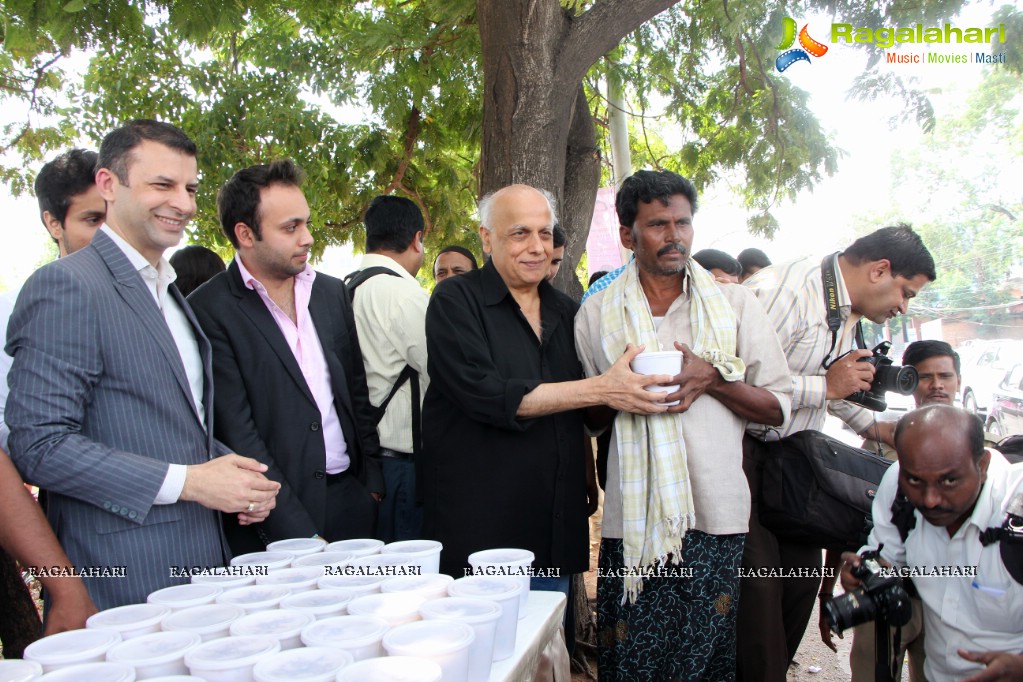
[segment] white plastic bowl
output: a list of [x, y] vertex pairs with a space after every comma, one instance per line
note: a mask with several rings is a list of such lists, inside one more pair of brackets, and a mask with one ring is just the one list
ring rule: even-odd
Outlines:
[[231, 636], [247, 636], [251, 635], [270, 636], [279, 640], [283, 651], [301, 646], [301, 631], [316, 620], [313, 615], [299, 612], [280, 609], [274, 609], [250, 614], [238, 619], [231, 625], [230, 632]]
[[419, 560], [412, 555], [396, 553], [367, 556], [354, 560], [345, 572], [366, 575], [377, 575], [387, 577], [418, 575], [422, 574], [421, 566]]
[[290, 588], [293, 594], [316, 589], [316, 583], [323, 575], [322, 568], [313, 566], [305, 566], [296, 568], [276, 569], [269, 571], [268, 575], [257, 577], [256, 585], [280, 585]]
[[406, 593], [381, 593], [359, 597], [348, 603], [348, 614], [355, 616], [370, 616], [382, 618], [392, 627], [419, 620], [419, 608], [426, 602], [425, 598], [419, 595]]
[[256, 578], [264, 573], [262, 567], [256, 566], [249, 567], [243, 566], [233, 566], [231, 567], [220, 567], [211, 571], [193, 575], [190, 580], [192, 584], [207, 584], [222, 588], [225, 591], [239, 587], [255, 584]]
[[245, 615], [245, 610], [239, 607], [227, 604], [210, 604], [176, 611], [167, 616], [161, 624], [162, 631], [184, 631], [199, 634], [203, 641], [207, 641], [228, 636], [231, 623]]
[[39, 639], [26, 647], [23, 654], [23, 659], [37, 662], [42, 666], [44, 674], [72, 665], [95, 662], [103, 662], [107, 651], [122, 640], [117, 632], [108, 630], [78, 629], [55, 634]]
[[311, 614], [317, 619], [321, 619], [339, 616], [347, 614], [347, 605], [356, 595], [352, 591], [337, 589], [333, 590], [311, 590], [290, 595], [280, 603], [280, 609], [288, 609]]
[[394, 628], [384, 635], [383, 645], [388, 654], [394, 656], [404, 655], [427, 658], [439, 664], [442, 670], [442, 679], [446, 682], [468, 682], [469, 651], [475, 636], [473, 628], [466, 624], [453, 621], [433, 620], [410, 623]]
[[518, 582], [508, 580], [504, 578], [484, 576], [469, 576], [454, 581], [449, 587], [449, 594], [453, 597], [464, 597], [490, 600], [498, 603], [502, 609], [502, 614], [498, 620], [494, 648], [493, 661], [502, 660], [512, 655], [515, 645], [519, 613], [519, 595], [522, 588]]
[[108, 661], [120, 663], [133, 667], [139, 680], [161, 676], [187, 674], [188, 670], [184, 663], [185, 654], [202, 643], [202, 638], [198, 633], [183, 631], [167, 631], [147, 635], [117, 644], [108, 651], [106, 656]]
[[280, 643], [274, 637], [256, 636], [230, 637], [205, 642], [187, 653], [185, 657], [185, 663], [192, 674], [209, 682], [251, 682], [253, 678], [252, 671], [255, 665], [265, 658], [280, 651]]
[[328, 575], [339, 572], [342, 567], [349, 565], [354, 557], [350, 552], [330, 551], [325, 551], [308, 555], [296, 558], [291, 565], [296, 568], [303, 567], [318, 567], [322, 569], [321, 575]]
[[176, 610], [213, 603], [223, 592], [222, 588], [213, 585], [193, 584], [183, 584], [158, 590], [148, 595], [146, 603], [164, 605]]
[[384, 545], [382, 541], [374, 539], [351, 539], [333, 542], [327, 545], [324, 551], [341, 551], [350, 553], [355, 557], [367, 556], [377, 554]]
[[280, 585], [253, 585], [225, 592], [217, 598], [217, 604], [227, 604], [242, 608], [247, 614], [277, 608], [282, 600], [291, 594], [290, 588]]
[[355, 616], [348, 615], [316, 621], [302, 630], [301, 637], [303, 644], [308, 647], [325, 647], [344, 650], [350, 653], [356, 661], [384, 656], [384, 652], [381, 643], [383, 636], [389, 629], [387, 622], [380, 618]]
[[284, 651], [265, 658], [256, 665], [253, 671], [255, 682], [334, 682], [339, 671], [355, 661], [350, 652], [322, 647], [308, 647]]
[[38, 662], [21, 659], [6, 659], [0, 661], [0, 682], [30, 682], [42, 676], [43, 672], [43, 668]]
[[468, 560], [475, 573], [496, 577], [499, 576], [515, 580], [521, 585], [523, 590], [520, 594], [519, 613], [523, 617], [530, 588], [531, 569], [535, 556], [531, 551], [522, 549], [508, 548], [498, 548], [476, 552], [469, 555]]
[[320, 590], [326, 590], [341, 589], [352, 592], [355, 596], [363, 596], [367, 594], [379, 593], [381, 585], [389, 578], [385, 576], [355, 575], [334, 575], [321, 577], [316, 584]]
[[441, 682], [443, 673], [441, 667], [435, 662], [428, 659], [404, 656], [390, 656], [388, 657], [359, 661], [341, 670], [337, 677], [337, 682]]
[[120, 663], [106, 662], [94, 662], [69, 666], [46, 674], [39, 678], [39, 682], [133, 682], [136, 678], [135, 670], [129, 666]]
[[381, 593], [408, 593], [417, 594], [428, 600], [439, 599], [447, 596], [447, 589], [454, 579], [450, 576], [437, 573], [429, 573], [418, 576], [396, 576], [385, 581], [381, 586]]
[[465, 623], [474, 629], [475, 638], [469, 652], [469, 680], [485, 680], [489, 678], [492, 663], [494, 659], [494, 648], [498, 621], [502, 614], [502, 609], [497, 602], [482, 599], [449, 597], [425, 603], [419, 610], [423, 621], [438, 620], [447, 620]]
[[319, 538], [293, 538], [272, 542], [267, 545], [267, 551], [274, 552], [287, 552], [293, 554], [295, 558], [324, 551], [327, 544], [326, 540]]
[[160, 631], [160, 623], [164, 618], [172, 613], [172, 608], [161, 604], [147, 604], [132, 604], [104, 610], [94, 614], [87, 619], [85, 628], [111, 630], [118, 632], [123, 640], [127, 640]]
[[390, 543], [381, 548], [380, 554], [405, 554], [415, 557], [416, 565], [420, 566], [422, 573], [439, 573], [440, 556], [443, 546], [441, 542], [430, 540], [408, 540]]
[[295, 555], [289, 552], [275, 551], [262, 551], [249, 553], [236, 556], [230, 562], [231, 566], [249, 566], [265, 568], [264, 573], [271, 569], [288, 567], [295, 559]]

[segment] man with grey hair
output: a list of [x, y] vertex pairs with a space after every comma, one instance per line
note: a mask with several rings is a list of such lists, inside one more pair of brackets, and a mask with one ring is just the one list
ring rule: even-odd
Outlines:
[[[421, 465], [424, 503], [424, 535], [444, 542], [441, 572], [461, 576], [470, 553], [494, 547], [519, 547], [534, 553], [533, 568], [556, 580], [544, 587], [567, 591], [570, 574], [588, 569], [587, 507], [582, 408], [602, 404], [647, 415], [668, 409], [657, 402], [664, 395], [644, 390], [652, 378], [633, 374], [628, 363], [643, 349], [630, 346], [606, 373], [585, 380], [574, 348], [573, 320], [579, 305], [545, 280], [551, 259], [554, 217], [553, 203], [540, 191], [524, 185], [508, 186], [483, 199], [480, 204], [482, 249], [491, 257], [484, 267], [452, 279], [434, 292], [425, 318], [430, 382], [423, 409], [423, 454]], [[671, 378], [655, 376], [653, 383]]]

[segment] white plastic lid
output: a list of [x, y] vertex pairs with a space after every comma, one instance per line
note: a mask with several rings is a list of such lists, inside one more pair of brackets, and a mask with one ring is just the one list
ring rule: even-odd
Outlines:
[[286, 552], [294, 554], [296, 557], [311, 553], [322, 552], [327, 544], [326, 540], [319, 538], [293, 538], [272, 542], [267, 545], [267, 551], [274, 552]]
[[267, 657], [256, 664], [253, 673], [256, 682], [291, 682], [295, 680], [306, 682], [335, 682], [338, 671], [354, 662], [354, 657], [347, 651], [322, 647], [309, 647], [287, 650]]
[[230, 604], [210, 604], [177, 611], [166, 617], [160, 627], [165, 631], [187, 631], [202, 634], [227, 628], [231, 622], [245, 615], [244, 609]]
[[19, 659], [6, 659], [0, 661], [0, 682], [29, 682], [39, 677], [43, 674], [43, 669], [40, 664], [34, 661]]
[[205, 681], [201, 678], [189, 675], [171, 675], [167, 676], [162, 676], [151, 678], [147, 678], [147, 682], [203, 682]]
[[456, 580], [449, 585], [448, 590], [449, 595], [453, 597], [475, 597], [503, 601], [513, 595], [518, 596], [523, 589], [520, 582], [501, 577], [477, 575], [464, 577]]
[[350, 552], [356, 557], [377, 554], [384, 545], [383, 541], [372, 539], [351, 539], [333, 542], [327, 545], [324, 551], [337, 551]]
[[389, 656], [381, 658], [376, 658], [359, 661], [341, 670], [338, 676], [338, 682], [441, 682], [443, 672], [439, 664], [429, 659], [409, 656]]
[[316, 613], [328, 612], [339, 607], [346, 607], [349, 602], [356, 597], [355, 593], [349, 590], [337, 589], [326, 589], [324, 590], [312, 590], [290, 595], [280, 603], [280, 609], [293, 609]]
[[322, 567], [312, 566], [302, 566], [304, 567], [272, 569], [264, 576], [260, 576], [256, 581], [256, 585], [282, 585], [297, 588], [301, 587], [314, 586], [319, 578], [323, 576]]
[[296, 568], [306, 566], [312, 567], [335, 566], [345, 566], [355, 557], [351, 552], [332, 551], [325, 551], [300, 557], [293, 561], [292, 565]]
[[265, 636], [231, 636], [205, 642], [187, 652], [185, 656], [185, 664], [191, 671], [195, 668], [203, 670], [226, 670], [255, 665], [262, 657], [278, 652], [281, 644], [276, 638]]
[[46, 674], [37, 679], [41, 682], [81, 682], [85, 680], [89, 682], [134, 682], [136, 676], [134, 668], [123, 663], [107, 662], [92, 662], [64, 667]]
[[262, 567], [254, 566], [232, 566], [230, 567], [220, 567], [192, 575], [190, 580], [192, 584], [211, 584], [226, 590], [244, 586], [254, 584], [257, 577], [263, 573]]
[[150, 594], [147, 598], [147, 603], [164, 605], [176, 609], [186, 608], [213, 602], [224, 590], [220, 587], [214, 585], [194, 584], [184, 584], [160, 589]]
[[245, 565], [258, 566], [266, 566], [269, 568], [284, 568], [291, 564], [295, 557], [295, 555], [289, 552], [275, 551], [264, 551], [244, 554], [235, 557], [230, 561], [231, 566], [241, 566]]
[[418, 594], [402, 593], [382, 593], [362, 596], [351, 601], [348, 605], [348, 612], [352, 615], [373, 616], [382, 618], [390, 622], [396, 620], [402, 620], [410, 618], [418, 619], [418, 612], [421, 605], [425, 602], [426, 598]]
[[25, 647], [23, 659], [35, 661], [44, 666], [68, 665], [82, 659], [101, 657], [113, 646], [121, 641], [120, 633], [112, 630], [94, 629], [79, 629], [59, 633], [42, 638]]
[[417, 565], [418, 557], [411, 554], [394, 552], [394, 553], [381, 554], [362, 557], [353, 563], [358, 566], [368, 567], [385, 566], [408, 566]]
[[124, 663], [131, 666], [152, 665], [167, 663], [182, 658], [187, 651], [202, 643], [202, 638], [198, 633], [186, 631], [164, 631], [150, 634], [128, 640], [120, 643], [111, 648], [107, 653], [107, 660]]
[[420, 614], [424, 620], [455, 620], [466, 623], [483, 623], [498, 619], [504, 609], [495, 601], [477, 598], [461, 597], [449, 597], [429, 601], [420, 606]]
[[474, 566], [487, 564], [492, 565], [513, 565], [530, 564], [534, 561], [535, 557], [534, 553], [528, 550], [511, 548], [497, 548], [495, 549], [483, 550], [470, 554], [468, 558], [469, 563]]
[[446, 596], [448, 587], [454, 580], [451, 576], [443, 574], [425, 574], [421, 575], [398, 576], [387, 579], [381, 586], [381, 593], [387, 593], [410, 592], [429, 597], [438, 593]]
[[272, 607], [291, 594], [291, 589], [282, 585], [252, 585], [225, 592], [217, 598], [217, 604], [228, 604], [242, 607], [246, 609], [251, 608], [261, 608]]
[[379, 592], [381, 584], [387, 580], [389, 576], [373, 575], [333, 575], [321, 577], [317, 582], [319, 590], [329, 590], [340, 589], [349, 590], [357, 594], [374, 593]]
[[380, 554], [390, 554], [401, 553], [419, 555], [442, 551], [443, 546], [441, 542], [430, 540], [409, 540], [405, 541], [399, 541], [390, 543], [381, 548]]
[[[151, 603], [131, 604], [104, 610], [94, 614], [87, 619], [85, 628], [116, 630], [120, 632], [148, 627], [159, 623], [174, 611], [169, 606]], [[0, 682], [4, 678], [0, 677]]]
[[430, 657], [447, 655], [461, 650], [471, 645], [475, 638], [475, 630], [469, 625], [461, 622], [442, 620], [431, 620], [404, 624], [391, 629], [385, 635], [382, 643], [388, 654], [421, 656]]
[[302, 630], [301, 639], [304, 645], [308, 647], [357, 647], [366, 646], [378, 642], [389, 629], [388, 623], [384, 619], [368, 616], [357, 616], [349, 615], [320, 620], [313, 623]]
[[300, 633], [302, 629], [315, 621], [315, 617], [311, 614], [287, 610], [275, 609], [249, 614], [235, 621], [230, 627], [231, 636], [260, 635], [271, 636], [281, 640], [296, 636]]

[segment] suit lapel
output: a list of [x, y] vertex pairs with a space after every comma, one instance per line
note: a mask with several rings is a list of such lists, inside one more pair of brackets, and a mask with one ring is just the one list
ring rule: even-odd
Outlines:
[[198, 344], [200, 356], [203, 368], [203, 392], [202, 396], [205, 422], [207, 426], [207, 450], [211, 457], [214, 450], [213, 443], [213, 386], [212, 363], [212, 346], [199, 325], [198, 321], [185, 298], [175, 284], [171, 283], [167, 292], [174, 298], [184, 313], [192, 329]]
[[344, 410], [354, 423], [354, 416], [351, 397], [348, 391], [347, 377], [343, 365], [335, 352], [336, 345], [335, 334], [345, 334], [344, 330], [335, 329], [341, 324], [340, 303], [331, 299], [330, 295], [320, 283], [319, 277], [313, 283], [309, 306], [309, 312], [318, 336], [331, 376], [331, 384], [333, 389], [335, 406], [340, 410]]

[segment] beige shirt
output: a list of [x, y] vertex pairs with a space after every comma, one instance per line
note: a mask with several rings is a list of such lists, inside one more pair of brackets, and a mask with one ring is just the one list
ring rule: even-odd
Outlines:
[[[678, 414], [686, 450], [694, 502], [697, 529], [710, 534], [721, 535], [747, 532], [750, 513], [750, 494], [742, 466], [742, 440], [746, 422], [713, 397], [705, 394], [696, 400], [688, 411]], [[785, 358], [765, 313], [753, 294], [740, 285], [724, 284], [719, 286], [734, 310], [737, 320], [736, 354], [747, 364], [746, 383], [769, 390], [777, 399], [786, 420], [789, 414], [792, 384]], [[576, 316], [576, 349], [588, 377], [604, 373], [612, 364], [605, 358], [600, 339], [600, 309], [606, 292], [602, 291], [589, 297]], [[622, 538], [622, 503], [616, 438], [612, 438], [609, 455], [603, 519], [603, 538]], [[689, 293], [684, 293], [672, 303], [656, 331], [661, 348], [673, 349], [675, 340], [691, 345], [693, 341]]]
[[[429, 296], [406, 270], [391, 258], [377, 254], [365, 254], [358, 269], [383, 266], [397, 273], [398, 277], [382, 274], [369, 278], [357, 288], [354, 298], [354, 314], [366, 371], [370, 402], [378, 407], [390, 392], [398, 376], [407, 363], [419, 373], [420, 404], [428, 386], [425, 319]], [[380, 447], [406, 453], [412, 453], [411, 382], [406, 382], [392, 398], [378, 427]]]

